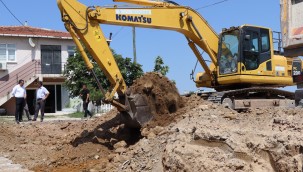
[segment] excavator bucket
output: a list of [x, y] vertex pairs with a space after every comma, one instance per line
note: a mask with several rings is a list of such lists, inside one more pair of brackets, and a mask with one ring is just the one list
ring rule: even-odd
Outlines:
[[147, 73], [135, 80], [133, 84], [128, 88], [124, 97], [123, 103], [126, 107], [126, 110], [123, 115], [124, 123], [129, 126], [139, 128], [146, 125], [148, 123], [152, 125], [167, 120], [167, 115], [176, 112], [179, 107], [182, 106], [182, 101], [180, 96], [176, 87], [169, 79], [162, 75], [157, 73], [151, 72], [152, 73]]
[[126, 96], [125, 104], [127, 108], [128, 111], [124, 112], [122, 115], [123, 122], [128, 126], [131, 127], [136, 128], [140, 128], [151, 120], [153, 119], [153, 115], [151, 111], [151, 109], [145, 96], [140, 94], [132, 94], [128, 96]]

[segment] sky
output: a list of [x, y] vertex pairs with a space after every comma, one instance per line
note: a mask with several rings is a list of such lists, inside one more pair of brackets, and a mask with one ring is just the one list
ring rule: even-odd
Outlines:
[[[195, 56], [189, 47], [185, 38], [182, 34], [172, 31], [159, 30], [155, 29], [136, 28], [136, 36], [137, 62], [143, 65], [143, 71], [148, 72], [153, 70], [155, 58], [160, 55], [163, 59], [165, 64], [169, 66], [168, 78], [176, 81], [177, 87], [180, 93], [197, 90], [195, 84], [190, 78], [190, 74], [194, 68], [197, 60]], [[268, 27], [275, 31], [280, 31], [280, 0], [226, 0], [220, 4], [221, 0], [174, 0], [179, 4], [185, 6], [189, 6], [194, 9], [199, 9], [198, 12], [202, 15], [218, 34], [224, 28], [246, 24]], [[23, 23], [27, 21], [29, 26], [38, 27], [56, 30], [65, 31], [56, 0], [2, 0], [18, 19]], [[116, 52], [124, 57], [128, 57], [133, 58], [132, 27], [126, 27], [105, 25], [100, 25], [106, 37], [111, 31], [113, 35], [111, 46]], [[21, 25], [4, 7], [0, 0], [0, 26], [16, 26]], [[117, 4], [118, 5], [124, 5], [121, 3], [116, 3], [110, 0], [80, 0], [80, 2], [88, 6], [94, 5], [101, 6]], [[196, 71], [203, 71], [199, 64]], [[216, 5], [210, 5], [217, 3]]]

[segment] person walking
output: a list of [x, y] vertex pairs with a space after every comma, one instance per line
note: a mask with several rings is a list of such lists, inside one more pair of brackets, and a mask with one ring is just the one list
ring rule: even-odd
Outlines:
[[15, 120], [18, 125], [21, 120], [22, 122], [22, 117], [23, 111], [26, 95], [26, 91], [24, 85], [24, 80], [19, 80], [18, 85], [15, 86], [12, 91], [12, 96], [15, 97], [16, 107], [15, 116]]
[[38, 116], [39, 111], [40, 109], [41, 115], [41, 122], [43, 122], [44, 116], [44, 114], [45, 102], [50, 93], [49, 92], [43, 85], [43, 82], [41, 81], [38, 82], [38, 87], [36, 91], [36, 106], [35, 110], [34, 119], [31, 121], [36, 121]]
[[90, 99], [89, 100], [90, 96], [90, 93], [89, 95], [90, 91], [87, 88], [86, 84], [83, 84], [82, 89], [80, 93], [80, 97], [82, 98], [83, 102], [84, 118], [86, 118], [88, 114], [91, 118], [92, 116], [92, 115], [90, 111], [88, 110], [88, 106]]

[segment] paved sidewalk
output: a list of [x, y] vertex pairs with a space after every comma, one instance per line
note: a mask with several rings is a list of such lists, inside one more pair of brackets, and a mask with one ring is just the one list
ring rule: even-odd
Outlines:
[[[65, 108], [63, 109], [61, 110], [63, 111], [58, 111], [55, 113], [45, 113], [45, 115], [54, 116], [58, 116], [65, 115], [73, 113], [77, 112], [76, 111], [76, 109], [70, 108]], [[39, 115], [40, 117], [40, 113], [39, 111]]]
[[3, 172], [33, 172], [29, 170], [22, 167], [23, 166], [19, 164], [15, 164], [10, 160], [4, 157], [1, 157], [0, 155], [0, 171]]
[[[69, 117], [68, 114], [76, 113], [76, 109], [68, 108], [66, 108], [61, 111], [57, 111], [56, 113], [45, 113], [44, 122], [50, 121], [71, 120], [69, 121], [76, 120], [90, 120], [88, 119], [81, 118]], [[0, 122], [1, 120], [6, 121], [11, 121], [12, 123], [15, 122], [15, 117], [11, 115], [12, 116], [0, 116]], [[94, 114], [92, 119], [96, 117], [98, 117], [104, 115], [104, 113], [97, 113], [95, 114]], [[31, 122], [32, 121], [28, 121], [24, 113], [23, 118], [23, 123]], [[39, 112], [38, 116], [37, 121], [34, 122], [40, 122], [40, 118], [41, 114]], [[32, 114], [31, 116], [32, 120], [34, 116]], [[1, 172], [1, 169], [0, 171]]]

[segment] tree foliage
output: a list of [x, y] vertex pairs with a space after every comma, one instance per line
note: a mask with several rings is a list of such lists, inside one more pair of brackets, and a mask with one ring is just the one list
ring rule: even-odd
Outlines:
[[[71, 98], [79, 96], [83, 84], [86, 84], [89, 90], [90, 90], [90, 94], [91, 100], [96, 101], [100, 101], [103, 96], [101, 92], [98, 87], [97, 83], [94, 78], [92, 73], [88, 70], [84, 61], [80, 53], [76, 50], [75, 57], [68, 58], [65, 68], [64, 72], [64, 76], [67, 78], [64, 84], [68, 90]], [[123, 58], [120, 54], [116, 54], [114, 50], [112, 50], [113, 55], [116, 61], [124, 79], [128, 87], [132, 84], [135, 79], [143, 75], [142, 65], [137, 63], [133, 63], [130, 58]], [[91, 56], [87, 53], [92, 64], [93, 64], [95, 73], [101, 84], [106, 91], [110, 88], [110, 83], [101, 69]]]
[[170, 68], [166, 65], [164, 65], [164, 63], [163, 59], [159, 56], [157, 56], [155, 60], [154, 72], [158, 72], [162, 74], [162, 75], [166, 75], [168, 73], [169, 69]]

